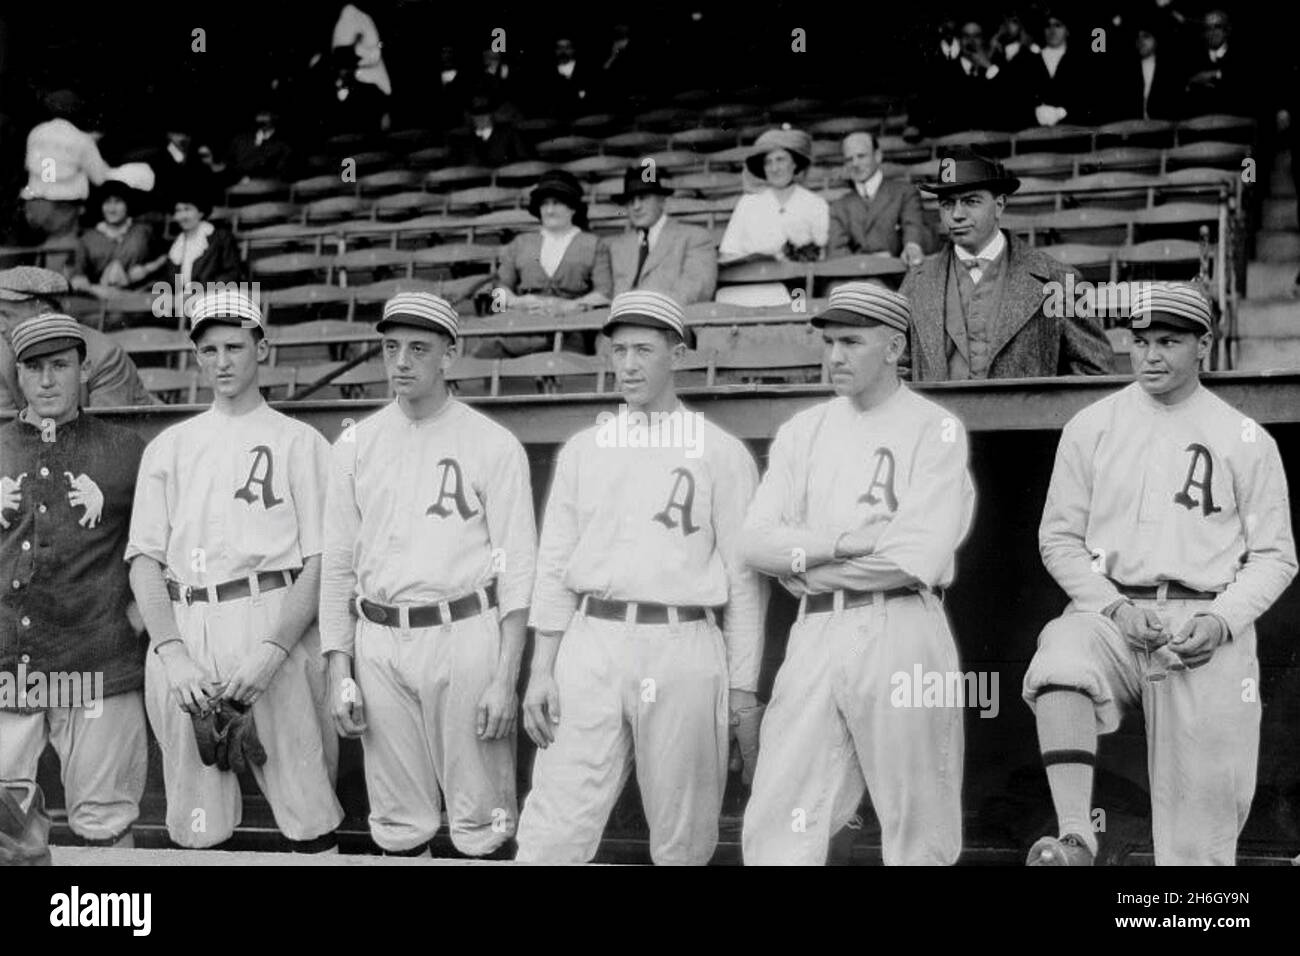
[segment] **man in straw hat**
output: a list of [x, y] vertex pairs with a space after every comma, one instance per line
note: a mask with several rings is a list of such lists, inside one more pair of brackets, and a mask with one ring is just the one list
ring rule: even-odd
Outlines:
[[228, 839], [241, 821], [243, 801], [235, 761], [228, 764], [205, 748], [215, 730], [211, 723], [237, 712], [242, 726], [253, 726], [264, 751], [262, 766], [253, 755], [251, 769], [291, 850], [316, 853], [336, 847], [335, 831], [343, 815], [331, 785], [337, 758], [337, 736], [324, 732], [319, 715], [325, 704], [324, 669], [316, 626], [322, 545], [322, 524], [328, 444], [314, 428], [268, 407], [258, 388], [258, 366], [269, 354], [264, 318], [254, 301], [238, 291], [208, 292], [193, 303], [191, 331], [199, 369], [215, 394], [209, 410], [165, 429], [146, 448], [139, 475], [126, 559], [131, 565], [131, 583], [152, 641], [146, 665], [146, 707], [162, 752], [169, 836], [174, 843], [188, 848], [210, 848]]
[[626, 404], [569, 440], [559, 453], [543, 525], [531, 622], [538, 634], [524, 706], [524, 727], [540, 749], [520, 822], [519, 861], [573, 864], [592, 860], [612, 809], [634, 767], [649, 826], [651, 859], [660, 865], [705, 865], [714, 853], [728, 766], [729, 731], [748, 765], [754, 754], [761, 711], [757, 697], [767, 591], [739, 554], [741, 524], [759, 475], [745, 444], [680, 404], [672, 380], [689, 334], [680, 305], [660, 293], [640, 289], [616, 296], [603, 331], [610, 337], [610, 354]]
[[615, 295], [634, 289], [645, 289], [663, 293], [682, 305], [712, 300], [717, 280], [717, 253], [709, 232], [702, 227], [677, 221], [666, 213], [666, 201], [674, 191], [660, 179], [638, 164], [625, 170], [623, 191], [611, 198], [626, 208], [630, 231], [604, 241], [597, 252], [594, 285], [612, 289]]
[[[144, 650], [122, 554], [126, 547], [137, 473], [144, 444], [134, 432], [82, 412], [81, 384], [87, 370], [85, 330], [68, 315], [48, 313], [25, 320], [14, 329], [12, 338], [24, 407], [18, 417], [0, 428], [0, 566], [6, 570], [0, 612], [0, 778], [35, 778], [40, 755], [49, 742], [60, 759], [69, 826], [79, 839], [89, 845], [133, 845], [131, 831], [145, 786], [147, 750], [143, 702]], [[17, 699], [3, 692], [4, 677], [16, 678]]]
[[[778, 430], [769, 453], [769, 466], [745, 520], [744, 554], [751, 566], [778, 579], [800, 602], [762, 730], [757, 773], [744, 821], [743, 846], [747, 864], [823, 864], [832, 836], [853, 817], [866, 787], [880, 822], [885, 864], [953, 864], [960, 853], [964, 718], [960, 701], [926, 707], [910, 693], [912, 672], [957, 674], [958, 654], [941, 598], [954, 579], [955, 552], [970, 527], [975, 501], [964, 427], [954, 415], [900, 383], [897, 369], [910, 319], [905, 297], [868, 282], [848, 282], [833, 290], [828, 309], [811, 320], [822, 331], [836, 397], [795, 415]], [[896, 686], [898, 674], [910, 675], [906, 687]]]
[[916, 381], [972, 380], [1112, 373], [1112, 348], [1096, 318], [1062, 314], [1046, 305], [1051, 284], [1063, 289], [1071, 269], [998, 227], [1009, 196], [1019, 187], [1019, 179], [1007, 173], [1000, 163], [963, 146], [941, 155], [938, 180], [919, 187], [938, 197], [941, 217], [949, 242], [906, 276], [900, 291], [912, 301], [912, 318], [909, 348], [911, 378]]
[[1043, 563], [1072, 601], [1063, 614], [1045, 626], [1024, 681], [1023, 696], [1035, 713], [1040, 743], [1060, 834], [1044, 837], [1031, 848], [1028, 865], [1091, 865], [1098, 851], [1091, 798], [1098, 735], [1115, 731], [1124, 713], [1138, 707], [1145, 716], [1155, 858], [1157, 865], [1231, 865], [1255, 789], [1261, 710], [1254, 621], [1281, 595], [1298, 570], [1284, 473], [1276, 442], [1260, 426], [1201, 386], [1198, 371], [1213, 342], [1210, 305], [1193, 285], [1148, 282], [1135, 293], [1131, 308], [1135, 382], [1089, 406], [1073, 417], [1062, 432], [1039, 533]]
[[339, 733], [363, 741], [372, 840], [387, 854], [424, 856], [441, 825], [440, 790], [445, 796], [452, 844], [466, 856], [510, 855], [517, 816], [515, 764], [518, 675], [533, 577], [536, 537], [528, 460], [513, 433], [450, 395], [445, 377], [457, 350], [459, 316], [446, 300], [426, 292], [407, 292], [387, 300], [379, 323], [385, 366], [396, 401], [345, 431], [334, 446], [326, 504], [324, 577], [320, 613], [323, 648], [328, 657], [334, 718]]

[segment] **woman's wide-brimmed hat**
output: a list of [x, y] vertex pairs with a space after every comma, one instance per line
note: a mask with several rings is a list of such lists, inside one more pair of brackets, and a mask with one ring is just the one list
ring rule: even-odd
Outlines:
[[176, 176], [170, 186], [166, 200], [170, 211], [177, 203], [186, 203], [194, 205], [206, 217], [210, 216], [216, 203], [216, 186], [213, 175], [205, 171], [201, 172], [195, 171]]
[[550, 170], [542, 174], [529, 196], [528, 209], [533, 216], [540, 219], [540, 204], [546, 197], [556, 199], [574, 209], [574, 224], [585, 229], [587, 205], [583, 197], [582, 185], [573, 174], [564, 170]]
[[760, 179], [765, 179], [764, 160], [767, 154], [777, 148], [785, 149], [794, 158], [796, 173], [812, 164], [812, 140], [810, 135], [805, 132], [791, 128], [787, 125], [782, 127], [768, 130], [761, 134], [754, 144], [750, 153], [745, 160], [745, 166], [751, 174]]
[[1012, 194], [1019, 188], [1020, 180], [1007, 172], [1001, 163], [968, 147], [955, 147], [939, 153], [939, 180], [917, 184], [920, 190], [939, 196], [961, 191], [986, 189], [996, 194]]

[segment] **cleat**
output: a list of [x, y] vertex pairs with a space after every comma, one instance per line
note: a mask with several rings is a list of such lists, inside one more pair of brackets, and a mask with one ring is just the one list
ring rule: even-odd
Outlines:
[[1048, 836], [1041, 837], [1031, 848], [1026, 861], [1026, 866], [1093, 866], [1094, 856], [1081, 838], [1073, 834], [1069, 834], [1059, 839]]

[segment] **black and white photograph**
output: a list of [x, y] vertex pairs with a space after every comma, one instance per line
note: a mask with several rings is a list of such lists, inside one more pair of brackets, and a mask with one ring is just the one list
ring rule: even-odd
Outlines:
[[[1055, 931], [1110, 939], [1147, 928], [1223, 934], [1268, 925], [1285, 904], [1260, 868], [1300, 866], [1300, 595], [1290, 486], [1300, 481], [1300, 69], [1283, 9], [1232, 0], [931, 0], [895, 5], [709, 2], [448, 5], [435, 0], [58, 6], [15, 0], [0, 11], [0, 868], [33, 901], [16, 930], [106, 929], [118, 937], [195, 938], [177, 887], [206, 898], [239, 874], [248, 895], [321, 900], [331, 882], [397, 889], [438, 872], [523, 901], [558, 867], [600, 867], [607, 892], [642, 867], [959, 867], [960, 884], [833, 880], [848, 892], [924, 913], [921, 890], [1002, 919], [1011, 893]], [[1107, 868], [1064, 885], [1026, 867]], [[1078, 893], [1088, 921], [1046, 911]], [[1225, 879], [1190, 867], [1251, 867]]]

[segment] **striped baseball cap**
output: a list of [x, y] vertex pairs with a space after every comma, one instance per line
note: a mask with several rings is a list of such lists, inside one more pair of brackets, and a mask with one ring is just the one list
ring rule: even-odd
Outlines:
[[399, 292], [385, 303], [382, 317], [375, 327], [380, 332], [393, 325], [404, 325], [441, 332], [448, 335], [454, 340], [459, 336], [459, 318], [456, 311], [447, 300], [428, 292]]
[[73, 317], [59, 313], [43, 313], [20, 322], [12, 331], [11, 337], [14, 354], [20, 362], [72, 348], [78, 349], [83, 359], [86, 354], [86, 338], [80, 323]]
[[607, 335], [619, 324], [627, 324], [666, 329], [675, 332], [686, 341], [690, 340], [683, 309], [676, 301], [667, 295], [649, 290], [632, 290], [616, 295], [611, 304], [608, 317], [602, 328], [602, 332]]
[[197, 340], [201, 326], [212, 322], [249, 328], [258, 328], [265, 334], [266, 328], [262, 313], [252, 298], [237, 289], [220, 289], [206, 292], [195, 298], [190, 304], [191, 324], [190, 337]]
[[1144, 329], [1156, 324], [1203, 333], [1212, 331], [1213, 321], [1210, 305], [1201, 290], [1194, 284], [1182, 282], [1152, 282], [1139, 282], [1131, 298], [1130, 327], [1136, 329]]
[[904, 333], [908, 332], [911, 309], [909, 300], [903, 295], [871, 282], [851, 281], [834, 288], [830, 296], [827, 309], [811, 319], [811, 324], [819, 328], [830, 323], [862, 326], [885, 325]]

